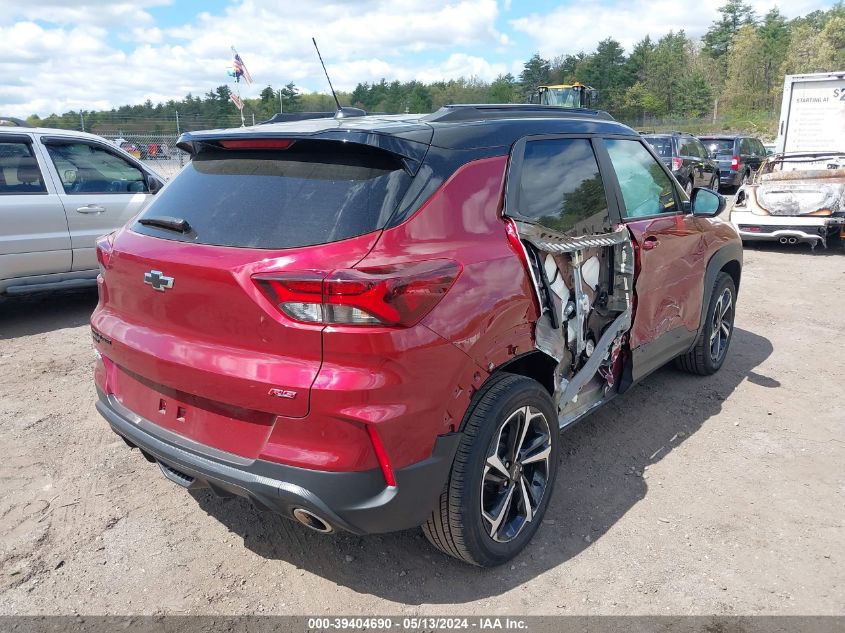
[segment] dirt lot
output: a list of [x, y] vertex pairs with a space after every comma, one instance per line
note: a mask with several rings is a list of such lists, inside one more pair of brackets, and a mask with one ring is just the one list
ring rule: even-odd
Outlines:
[[464, 566], [433, 551], [417, 530], [379, 537], [319, 536], [285, 519], [254, 512], [247, 503], [186, 494], [117, 438], [94, 410], [93, 357], [87, 320], [96, 300], [91, 293], [33, 298], [0, 304], [0, 613], [125, 613], [560, 614], [587, 613], [626, 614], [842, 614], [845, 606], [845, 424], [842, 389], [845, 372], [845, 254], [773, 247], [747, 250], [733, 347], [721, 373], [709, 378], [690, 377], [666, 367], [565, 434], [559, 481], [546, 519], [531, 547], [511, 565], [486, 571]]

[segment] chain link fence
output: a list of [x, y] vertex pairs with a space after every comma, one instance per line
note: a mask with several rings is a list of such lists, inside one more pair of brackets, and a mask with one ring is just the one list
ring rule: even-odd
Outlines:
[[102, 137], [139, 159], [161, 176], [168, 180], [177, 174], [190, 159], [189, 155], [176, 147], [177, 134], [130, 133], [122, 134], [99, 133]]

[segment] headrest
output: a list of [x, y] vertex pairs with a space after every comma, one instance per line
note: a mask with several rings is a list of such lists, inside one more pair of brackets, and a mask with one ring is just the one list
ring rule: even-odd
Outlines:
[[17, 168], [17, 180], [22, 183], [28, 184], [39, 183], [41, 182], [41, 175], [38, 167], [37, 162], [34, 158], [21, 158], [18, 163]]

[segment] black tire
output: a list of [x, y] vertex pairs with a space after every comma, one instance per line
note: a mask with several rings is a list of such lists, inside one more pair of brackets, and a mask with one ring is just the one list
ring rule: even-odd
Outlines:
[[[458, 447], [449, 478], [437, 506], [428, 521], [422, 526], [424, 534], [433, 545], [445, 553], [464, 562], [483, 567], [500, 565], [517, 555], [529, 542], [539, 527], [551, 496], [557, 471], [559, 432], [554, 404], [547, 390], [535, 380], [522, 376], [503, 373], [493, 377], [475, 396], [463, 421], [463, 437]], [[543, 463], [520, 464], [521, 457], [509, 464], [511, 473], [517, 472], [518, 480], [501, 476], [497, 470], [488, 465], [500, 450], [511, 450], [507, 442], [524, 409], [532, 413], [527, 419], [538, 450], [533, 455], [549, 452]], [[498, 529], [483, 514], [483, 503], [494, 503], [498, 495], [506, 495], [509, 481], [514, 502], [503, 501], [501, 515], [505, 516]], [[538, 412], [544, 416], [548, 427], [548, 444], [538, 444], [542, 434], [533, 435], [534, 426], [543, 427]], [[532, 503], [538, 490], [537, 481], [545, 480], [535, 508]], [[511, 522], [516, 530], [511, 539], [501, 542], [508, 536]], [[545, 476], [529, 469], [545, 467]], [[525, 507], [532, 507], [530, 519], [526, 520]], [[520, 503], [525, 516], [519, 521]], [[512, 454], [522, 454], [518, 447]], [[528, 440], [528, 432], [521, 435]]]
[[[720, 271], [715, 280], [708, 301], [708, 307], [704, 317], [705, 321], [701, 335], [692, 350], [674, 360], [677, 367], [690, 373], [701, 375], [712, 375], [720, 369], [727, 355], [734, 330], [734, 323], [736, 300], [736, 289], [733, 279], [726, 273]], [[729, 293], [730, 302], [729, 313], [723, 312], [725, 292]], [[722, 317], [716, 318], [717, 306], [722, 313]], [[726, 334], [721, 324], [726, 324], [728, 329]], [[720, 332], [715, 332], [718, 326]], [[720, 307], [720, 298], [722, 302]]]
[[719, 181], [718, 176], [714, 175], [711, 179], [709, 183], [708, 188], [714, 191], [719, 192]]
[[687, 182], [684, 186], [684, 190], [688, 197], [691, 197], [694, 186], [693, 180], [692, 176], [690, 176], [687, 181]]

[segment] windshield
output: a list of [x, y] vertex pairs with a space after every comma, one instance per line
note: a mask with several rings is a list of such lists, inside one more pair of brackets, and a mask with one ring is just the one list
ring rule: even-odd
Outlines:
[[644, 136], [646, 140], [659, 156], [669, 158], [673, 156], [672, 139], [668, 137], [658, 137]]
[[724, 155], [732, 156], [734, 152], [734, 139], [724, 139], [704, 138], [700, 138], [701, 141], [705, 146], [711, 156]]
[[[132, 227], [133, 231], [163, 238], [211, 245], [279, 249], [334, 242], [374, 231], [385, 225], [411, 181], [397, 156], [368, 146], [330, 141], [296, 141], [289, 149], [268, 151], [211, 149], [200, 153], [158, 194]], [[163, 230], [149, 221], [154, 218], [184, 221], [190, 230], [181, 232]]]
[[541, 104], [570, 108], [580, 108], [580, 91], [573, 88], [548, 88], [541, 93]]

